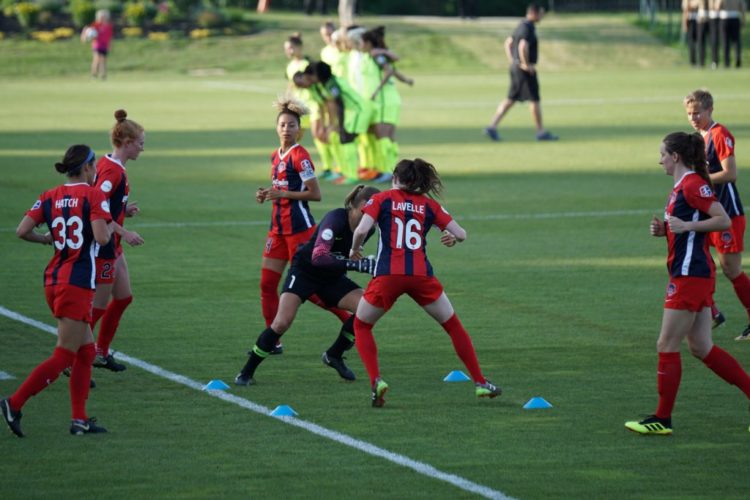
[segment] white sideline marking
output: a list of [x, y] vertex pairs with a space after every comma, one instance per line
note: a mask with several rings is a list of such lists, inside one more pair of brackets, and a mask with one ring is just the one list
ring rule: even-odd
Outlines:
[[[403, 455], [392, 452], [369, 443], [307, 421], [292, 417], [273, 417], [285, 423], [302, 429], [320, 436], [410, 469], [420, 474], [449, 483], [465, 491], [477, 494], [486, 498], [501, 500], [512, 500], [512, 498], [501, 492], [473, 482], [459, 476], [443, 472], [426, 463], [417, 461]], [[205, 394], [237, 405], [241, 407], [262, 415], [270, 416], [271, 409], [240, 397], [220, 391], [203, 391], [204, 385], [187, 377], [164, 369], [160, 367], [130, 356], [118, 351], [118, 358], [129, 364], [133, 365], [157, 376], [191, 388]], [[56, 328], [0, 306], [0, 314], [8, 318], [57, 336]]]
[[[658, 213], [663, 209], [648, 210], [640, 209], [620, 210], [608, 211], [533, 213], [505, 214], [495, 214], [471, 216], [456, 216], [455, 219], [459, 221], [518, 220], [538, 220], [564, 218], [604, 217], [617, 216], [638, 216]], [[135, 229], [146, 228], [174, 228], [197, 227], [220, 227], [243, 226], [264, 226], [269, 224], [268, 220], [261, 221], [201, 221], [137, 223], [128, 224], [129, 228]], [[15, 231], [15, 228], [4, 227], [0, 228], [0, 232]]]

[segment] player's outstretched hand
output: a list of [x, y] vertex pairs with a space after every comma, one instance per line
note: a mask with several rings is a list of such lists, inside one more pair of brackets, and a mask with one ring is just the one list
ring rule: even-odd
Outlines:
[[128, 231], [126, 230], [123, 235], [123, 239], [131, 246], [141, 246], [144, 242], [143, 238], [137, 233], [133, 231]]
[[447, 247], [451, 247], [455, 245], [457, 242], [457, 238], [451, 233], [447, 230], [444, 230], [441, 235], [440, 242]]
[[268, 193], [269, 190], [262, 187], [259, 187], [256, 192], [255, 197], [257, 203], [261, 204], [267, 199]]

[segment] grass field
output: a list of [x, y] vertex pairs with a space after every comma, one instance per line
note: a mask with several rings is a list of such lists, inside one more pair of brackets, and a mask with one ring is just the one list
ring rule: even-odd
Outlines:
[[[708, 87], [716, 96], [716, 116], [737, 137], [740, 193], [750, 192], [744, 169], [750, 162], [749, 71], [699, 71], [688, 68], [682, 50], [662, 46], [619, 16], [551, 16], [538, 28], [542, 39], [540, 75], [546, 124], [562, 138], [558, 143], [536, 144], [527, 107], [514, 108], [501, 128], [502, 144], [489, 143], [480, 133], [508, 86], [500, 58], [500, 40], [516, 21], [487, 19], [476, 25], [451, 21], [392, 19], [392, 45], [418, 83], [402, 90], [401, 156], [427, 158], [439, 168], [446, 186], [443, 202], [468, 230], [468, 242], [448, 250], [430, 239], [430, 258], [474, 341], [484, 372], [505, 390], [501, 399], [477, 401], [469, 384], [446, 384], [441, 379], [460, 365], [445, 334], [405, 298], [376, 328], [383, 373], [392, 388], [383, 410], [371, 409], [366, 374], [354, 350], [348, 360], [360, 379], [346, 384], [318, 360], [339, 329], [332, 315], [306, 305], [285, 338], [286, 352], [260, 366], [255, 387], [230, 389], [229, 394], [244, 400], [222, 400], [133, 366], [123, 374], [95, 371], [98, 387], [90, 394], [89, 409], [111, 433], [77, 439], [67, 434], [70, 404], [63, 379], [26, 404], [24, 419], [25, 440], [2, 433], [1, 497], [224, 498], [470, 498], [478, 494], [524, 498], [745, 498], [749, 416], [744, 398], [683, 351], [683, 381], [674, 417], [675, 437], [668, 439], [641, 438], [624, 431], [623, 422], [654, 410], [656, 349], [665, 276], [665, 242], [647, 236], [650, 216], [661, 212], [672, 183], [658, 164], [658, 143], [667, 132], [689, 129], [680, 100], [693, 88]], [[216, 378], [231, 382], [262, 327], [258, 295], [260, 257], [269, 211], [251, 198], [256, 187], [267, 183], [268, 156], [276, 145], [270, 102], [284, 86], [280, 43], [299, 24], [315, 49], [313, 20], [277, 15], [274, 28], [255, 37], [209, 41], [169, 56], [144, 43], [120, 42], [106, 84], [86, 79], [87, 54], [77, 43], [40, 46], [17, 42], [0, 52], [0, 256], [0, 307], [51, 325], [40, 278], [50, 250], [16, 240], [13, 229], [41, 191], [61, 181], [51, 166], [71, 143], [90, 143], [99, 155], [107, 152], [113, 110], [122, 106], [147, 129], [145, 153], [128, 167], [132, 200], [138, 200], [142, 214], [126, 223], [146, 239], [144, 247], [126, 249], [136, 299], [123, 318], [114, 349], [200, 384]], [[0, 370], [17, 378], [0, 381], [0, 395], [7, 395], [53, 349], [52, 335], [0, 315]], [[729, 320], [715, 341], [750, 368], [750, 347], [732, 340], [748, 323], [728, 281], [718, 278], [716, 298]], [[424, 464], [420, 472], [310, 432], [314, 424]], [[323, 201], [312, 208], [317, 217], [340, 205], [348, 189], [324, 184]], [[301, 428], [260, 413], [282, 403], [295, 408]], [[532, 396], [544, 396], [555, 408], [528, 412], [521, 407]], [[226, 74], [198, 77], [190, 70], [220, 67], [226, 53]], [[137, 50], [147, 54], [148, 61], [127, 60]], [[449, 484], [427, 466], [456, 477]], [[26, 66], [13, 64], [25, 52]]]

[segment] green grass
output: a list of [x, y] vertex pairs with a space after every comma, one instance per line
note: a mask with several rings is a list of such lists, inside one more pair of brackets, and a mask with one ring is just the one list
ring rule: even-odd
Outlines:
[[[392, 43], [417, 81], [415, 88], [400, 87], [404, 104], [399, 135], [402, 157], [421, 156], [435, 163], [447, 184], [443, 202], [468, 230], [469, 241], [449, 250], [430, 239], [430, 258], [473, 339], [484, 372], [505, 389], [501, 399], [477, 402], [468, 384], [443, 384], [442, 376], [461, 367], [444, 333], [405, 298], [376, 327], [383, 373], [392, 387], [382, 412], [371, 409], [365, 371], [354, 351], [348, 359], [360, 380], [348, 385], [320, 363], [319, 356], [339, 329], [332, 315], [306, 305], [285, 339], [286, 353], [261, 365], [257, 386], [229, 391], [269, 408], [288, 403], [305, 419], [519, 498], [744, 498], [748, 414], [744, 398], [684, 352], [684, 380], [674, 416], [676, 435], [670, 439], [643, 439], [625, 432], [622, 422], [653, 410], [656, 401], [654, 344], [658, 333], [665, 276], [665, 243], [646, 234], [650, 215], [661, 211], [672, 182], [658, 166], [658, 142], [668, 132], [688, 129], [680, 99], [693, 88], [707, 86], [716, 97], [716, 116], [737, 136], [740, 193], [750, 192], [743, 168], [750, 162], [747, 71], [700, 72], [687, 68], [681, 51], [661, 45], [617, 16], [550, 16], [542, 25], [541, 83], [546, 124], [563, 139], [555, 144], [536, 144], [526, 106], [513, 109], [501, 128], [503, 144], [488, 143], [479, 133], [507, 88], [498, 42], [513, 21], [471, 23], [393, 20]], [[12, 231], [39, 192], [61, 181], [51, 166], [70, 143], [85, 142], [105, 154], [114, 108], [123, 107], [147, 128], [146, 152], [128, 167], [132, 199], [138, 201], [143, 214], [126, 222], [147, 240], [143, 247], [126, 249], [135, 295], [115, 342], [115, 349], [202, 382], [232, 379], [262, 327], [258, 296], [259, 260], [269, 208], [253, 203], [254, 188], [267, 182], [268, 156], [276, 144], [270, 102], [284, 86], [280, 48], [283, 37], [298, 22], [313, 46], [314, 20], [278, 15], [276, 30], [242, 40], [215, 40], [190, 53], [147, 53], [147, 62], [128, 59], [147, 42], [120, 42], [108, 83], [87, 81], [85, 49], [62, 64], [51, 60], [77, 44], [43, 46], [7, 41], [14, 50], [1, 50], [0, 119], [0, 305], [52, 325], [42, 294], [41, 274], [50, 250], [18, 241]], [[316, 497], [470, 498], [463, 490], [132, 368], [120, 375], [95, 371], [99, 387], [92, 392], [89, 409], [111, 433], [79, 440], [67, 435], [69, 401], [64, 379], [29, 401], [24, 410], [25, 441], [1, 435], [4, 463], [0, 470], [3, 498], [94, 496], [196, 498]], [[52, 336], [0, 316], [0, 370], [22, 378], [52, 350]], [[749, 367], [749, 349], [730, 340], [747, 322], [727, 280], [718, 279], [716, 299], [730, 320], [715, 340]], [[323, 201], [313, 207], [316, 217], [341, 204], [347, 189], [324, 184]], [[224, 75], [193, 77], [186, 70], [208, 63], [234, 68]], [[44, 54], [20, 70], [10, 64], [15, 48]], [[532, 396], [544, 396], [555, 408], [530, 413], [520, 408]], [[413, 54], [435, 39], [449, 56]], [[592, 29], [612, 36], [596, 48], [582, 33]], [[0, 381], [0, 395], [12, 392], [20, 380]], [[207, 223], [179, 227], [176, 222]]]

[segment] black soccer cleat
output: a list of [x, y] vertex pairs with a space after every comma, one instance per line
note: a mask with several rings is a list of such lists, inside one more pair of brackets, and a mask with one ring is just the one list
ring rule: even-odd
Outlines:
[[329, 356], [327, 352], [324, 352], [321, 357], [322, 363], [336, 370], [340, 377], [346, 380], [350, 381], [354, 381], [356, 377], [353, 371], [347, 367], [342, 358], [337, 358]]
[[283, 349], [283, 344], [280, 342], [278, 342], [269, 353], [271, 355], [279, 355], [283, 354], [284, 348]]
[[721, 312], [717, 312], [716, 314], [712, 316], [712, 330], [721, 326], [726, 322], [726, 318], [725, 317]]
[[71, 423], [70, 434], [77, 435], [107, 433], [106, 429], [100, 426], [96, 425], [96, 418], [91, 417], [86, 420], [73, 419]]
[[736, 341], [745, 341], [750, 340], [750, 325], [748, 325], [743, 331], [740, 335], [735, 338]]
[[94, 367], [107, 369], [114, 372], [121, 372], [127, 369], [126, 365], [120, 363], [116, 361], [111, 353], [106, 356], [96, 355], [93, 364]]
[[255, 385], [256, 381], [255, 383], [255, 379], [242, 373], [240, 373], [236, 376], [234, 381], [235, 385], [242, 386]]
[[23, 414], [19, 411], [15, 411], [10, 407], [9, 400], [7, 398], [0, 401], [0, 410], [11, 432], [21, 439], [25, 436], [21, 429], [20, 422]]

